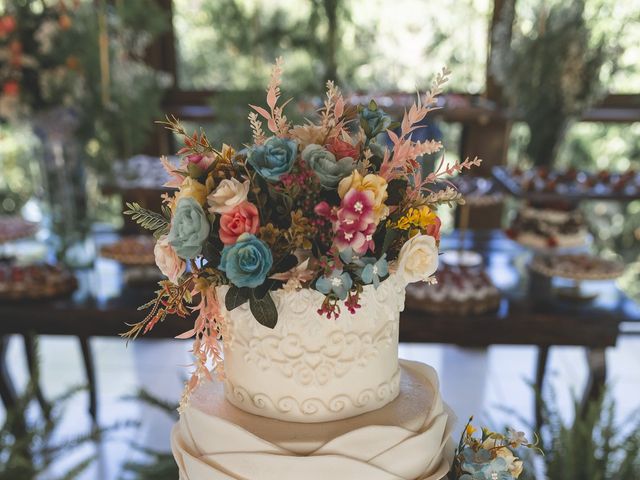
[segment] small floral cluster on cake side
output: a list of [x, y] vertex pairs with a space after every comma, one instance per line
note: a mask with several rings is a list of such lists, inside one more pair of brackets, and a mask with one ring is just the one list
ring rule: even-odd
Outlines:
[[522, 475], [524, 468], [524, 462], [516, 456], [515, 450], [520, 448], [539, 449], [536, 444], [530, 443], [526, 438], [524, 433], [509, 428], [505, 434], [493, 432], [486, 428], [482, 428], [480, 438], [474, 436], [477, 430], [472, 424], [473, 417], [467, 425], [458, 444], [450, 473], [448, 477], [449, 480], [516, 480]]

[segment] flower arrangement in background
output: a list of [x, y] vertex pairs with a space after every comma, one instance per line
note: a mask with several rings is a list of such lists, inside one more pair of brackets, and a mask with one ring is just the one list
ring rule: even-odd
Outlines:
[[9, 0], [0, 10], [0, 119], [11, 123], [32, 122], [37, 114], [58, 109], [72, 110], [77, 118], [75, 136], [83, 145], [85, 153], [101, 171], [108, 170], [114, 159], [124, 159], [139, 152], [147, 141], [153, 118], [157, 118], [164, 92], [172, 83], [171, 75], [152, 69], [144, 59], [150, 43], [170, 24], [166, 14], [153, 0], [139, 0], [135, 2], [80, 2], [76, 0], [60, 0], [51, 2]]
[[456, 450], [454, 459], [449, 476], [449, 480], [514, 480], [520, 477], [524, 469], [524, 462], [514, 455], [515, 450], [524, 447], [538, 450], [538, 446], [527, 441], [524, 433], [507, 428], [507, 434], [501, 434], [482, 427], [480, 438], [474, 436], [477, 430], [472, 424], [472, 417], [467, 424]]
[[38, 2], [39, 9], [32, 9], [30, 3], [9, 2], [0, 17], [0, 118], [10, 121], [19, 121], [32, 111], [40, 110], [52, 105], [73, 105], [82, 91], [81, 67], [78, 58], [63, 48], [67, 43], [66, 37], [74, 26], [74, 17], [77, 4], [60, 2], [53, 5], [42, 2]]
[[[442, 177], [480, 164], [477, 158], [449, 164], [443, 158], [434, 172], [423, 176], [418, 158], [442, 149], [440, 141], [413, 141], [411, 135], [428, 113], [436, 109], [436, 99], [449, 75], [445, 69], [437, 76], [430, 91], [407, 111], [398, 125], [372, 100], [366, 107], [349, 108], [333, 82], [328, 82], [326, 96], [317, 122], [294, 126], [286, 117], [280, 91], [282, 61], [277, 60], [266, 95], [266, 108], [252, 105], [253, 112], [248, 115], [254, 138], [239, 152], [227, 145], [214, 146], [202, 131], [189, 135], [175, 118], [167, 118], [166, 126], [185, 140], [178, 167], [162, 159], [175, 191], [164, 195], [164, 211], [160, 215], [130, 203], [128, 213], [143, 226], [153, 230], [158, 239], [157, 264], [169, 279], [161, 282], [157, 298], [145, 306], [151, 309], [147, 317], [125, 334], [129, 339], [149, 330], [171, 313], [186, 318], [194, 309], [197, 313], [195, 325], [180, 338], [195, 338], [196, 369], [187, 390], [195, 388], [201, 377], [210, 375], [206, 364], [211, 360], [215, 369], [220, 359], [219, 338], [225, 335], [221, 302], [230, 311], [247, 302], [256, 321], [272, 329], [278, 322], [278, 311], [269, 292], [279, 290], [313, 289], [324, 295], [317, 314], [333, 319], [359, 308], [360, 295], [367, 286], [375, 288], [393, 274], [406, 283], [430, 280], [437, 267], [440, 221], [435, 211], [440, 203], [462, 202], [460, 195], [453, 187], [433, 194], [428, 187]], [[375, 140], [382, 132], [388, 135], [393, 146], [389, 149]], [[224, 299], [219, 299], [217, 287], [229, 286]]]

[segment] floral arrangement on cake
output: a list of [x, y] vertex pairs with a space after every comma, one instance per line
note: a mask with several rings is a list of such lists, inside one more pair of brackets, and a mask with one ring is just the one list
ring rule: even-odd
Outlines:
[[[326, 96], [317, 121], [295, 126], [288, 121], [281, 98], [282, 59], [276, 61], [266, 95], [266, 108], [251, 105], [249, 120], [254, 137], [239, 151], [226, 144], [214, 145], [201, 130], [190, 135], [173, 116], [164, 124], [183, 140], [180, 165], [174, 166], [165, 157], [161, 160], [171, 179], [167, 186], [176, 190], [164, 195], [163, 213], [151, 212], [131, 203], [127, 212], [141, 225], [154, 231], [157, 241], [155, 249], [156, 263], [168, 279], [161, 282], [157, 298], [145, 305], [151, 312], [124, 335], [129, 339], [148, 331], [172, 313], [185, 318], [196, 312], [195, 325], [179, 338], [194, 338], [196, 369], [186, 391], [193, 390], [201, 378], [210, 375], [206, 364], [220, 365], [219, 339], [225, 335], [220, 302], [230, 311], [247, 302], [255, 319], [270, 329], [278, 323], [278, 311], [269, 292], [279, 290], [313, 289], [325, 296], [317, 312], [331, 320], [360, 308], [359, 297], [368, 284], [374, 288], [394, 273], [407, 282], [428, 281], [437, 269], [440, 222], [435, 209], [442, 203], [463, 203], [460, 194], [451, 186], [433, 193], [428, 187], [443, 177], [480, 164], [479, 158], [447, 163], [443, 156], [434, 172], [424, 175], [418, 158], [442, 149], [440, 141], [413, 141], [411, 136], [428, 113], [437, 109], [437, 99], [450, 73], [445, 69], [436, 77], [430, 90], [405, 113], [401, 123], [395, 123], [373, 100], [367, 106], [349, 107], [333, 82], [327, 82]], [[218, 297], [219, 286], [229, 286], [224, 299]], [[390, 146], [380, 140], [385, 135]]]
[[523, 472], [524, 464], [515, 454], [515, 450], [522, 447], [539, 450], [536, 444], [529, 443], [523, 432], [519, 432], [508, 428], [506, 434], [497, 433], [482, 427], [480, 439], [474, 435], [477, 430], [472, 424], [472, 417], [467, 424], [456, 450], [454, 459], [449, 477], [450, 480], [514, 480], [519, 478]]

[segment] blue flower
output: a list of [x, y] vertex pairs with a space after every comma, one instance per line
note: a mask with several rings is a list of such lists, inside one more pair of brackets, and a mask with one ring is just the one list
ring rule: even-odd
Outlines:
[[351, 174], [354, 169], [354, 160], [350, 157], [345, 157], [337, 161], [334, 155], [322, 146], [314, 144], [309, 144], [302, 152], [301, 157], [318, 176], [321, 185], [326, 188], [336, 188], [341, 179]]
[[167, 238], [168, 242], [174, 249], [177, 255], [184, 259], [192, 259], [201, 254], [203, 245], [209, 234], [210, 230], [210, 226], [209, 221], [204, 211], [198, 202], [193, 197], [183, 197], [178, 200], [173, 216], [170, 231]]
[[225, 272], [231, 283], [240, 288], [243, 287], [255, 288], [263, 284], [273, 264], [273, 259], [272, 254], [268, 246], [254, 235], [245, 233], [239, 236], [236, 243], [223, 248], [219, 269]]
[[467, 449], [463, 451], [463, 460], [461, 463], [461, 468], [464, 473], [459, 480], [514, 480], [509, 470], [509, 465], [505, 459], [499, 456], [492, 459], [490, 454], [487, 450], [482, 450], [475, 452], [471, 449]]
[[368, 107], [362, 108], [359, 112], [360, 120], [360, 124], [364, 131], [367, 137], [372, 138], [388, 128], [391, 123], [391, 118], [381, 109], [377, 105], [375, 101], [371, 100]]
[[278, 181], [282, 175], [290, 172], [293, 166], [297, 153], [297, 145], [296, 141], [283, 139], [276, 137], [271, 137], [262, 145], [254, 146], [249, 152], [247, 160], [250, 165], [254, 168], [256, 172], [268, 181]]
[[316, 289], [320, 292], [326, 295], [333, 293], [341, 300], [345, 300], [352, 286], [352, 280], [348, 273], [342, 271], [342, 269], [336, 269], [331, 272], [330, 276], [324, 276], [319, 278], [316, 282]]
[[357, 271], [364, 284], [373, 284], [376, 289], [378, 288], [381, 278], [385, 277], [389, 274], [387, 258], [385, 253], [377, 262], [375, 258], [367, 257], [360, 259], [354, 263], [358, 264], [361, 268]]

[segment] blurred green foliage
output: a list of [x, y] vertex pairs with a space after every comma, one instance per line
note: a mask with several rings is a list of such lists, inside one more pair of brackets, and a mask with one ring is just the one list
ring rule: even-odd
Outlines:
[[178, 50], [178, 83], [181, 88], [228, 90], [262, 88], [266, 85], [271, 65], [277, 56], [285, 55], [286, 65], [285, 88], [317, 92], [328, 78], [334, 79], [346, 89], [414, 91], [428, 86], [436, 72], [446, 63], [455, 73], [450, 87], [476, 93], [483, 91], [488, 25], [492, 4], [491, 0], [442, 0], [436, 6], [420, 0], [368, 0], [366, 5], [356, 0], [273, 0], [266, 2], [254, 0], [174, 0], [174, 21]]

